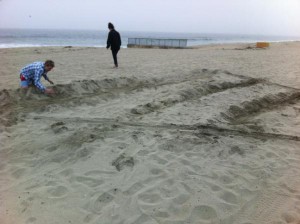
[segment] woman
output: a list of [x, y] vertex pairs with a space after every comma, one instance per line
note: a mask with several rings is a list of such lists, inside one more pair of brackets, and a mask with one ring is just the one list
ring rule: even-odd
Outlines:
[[121, 38], [119, 32], [118, 32], [114, 29], [114, 25], [112, 23], [108, 23], [108, 29], [110, 30], [108, 35], [107, 42], [107, 47], [106, 47], [108, 50], [110, 46], [112, 53], [115, 66], [116, 69], [118, 67], [117, 54], [120, 49], [121, 43]]

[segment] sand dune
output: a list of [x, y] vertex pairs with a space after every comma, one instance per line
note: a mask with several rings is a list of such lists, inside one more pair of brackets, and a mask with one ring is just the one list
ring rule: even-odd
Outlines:
[[[50, 97], [43, 95], [32, 89], [25, 92], [17, 89], [0, 90], [0, 148], [0, 223], [8, 224], [13, 223], [115, 223], [122, 224], [183, 223], [253, 224], [260, 223], [299, 223], [300, 219], [300, 131], [300, 90], [287, 81], [284, 85], [266, 77], [262, 77], [219, 68], [212, 69], [181, 64], [173, 67], [175, 75], [170, 74], [169, 65], [173, 63], [171, 58], [166, 67], [154, 68], [154, 74], [160, 69], [160, 75], [151, 75], [152, 70], [146, 70], [147, 76], [134, 74], [134, 68], [114, 69], [115, 74], [129, 70], [129, 75], [70, 80], [70, 74], [64, 73], [65, 81], [54, 86], [56, 94]], [[135, 50], [159, 58], [158, 52], [171, 52], [167, 51]], [[202, 53], [203, 49], [185, 51], [180, 57], [189, 57], [189, 51]], [[257, 63], [252, 57], [254, 50], [249, 52], [247, 63]], [[213, 54], [219, 49], [207, 48], [208, 54]], [[95, 49], [82, 49], [82, 55], [87, 54]], [[57, 53], [65, 54], [68, 49], [56, 49]], [[176, 73], [185, 67], [182, 75]], [[126, 49], [126, 54], [130, 55], [131, 49]], [[145, 70], [151, 65], [141, 65]], [[286, 50], [286, 46], [282, 44], [281, 49]], [[14, 50], [4, 50], [11, 54]], [[259, 73], [257, 69], [252, 74]]]

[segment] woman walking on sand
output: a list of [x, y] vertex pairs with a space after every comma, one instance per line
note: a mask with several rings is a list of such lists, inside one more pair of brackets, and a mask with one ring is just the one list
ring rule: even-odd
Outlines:
[[108, 23], [108, 29], [110, 30], [108, 35], [107, 42], [107, 47], [106, 47], [108, 50], [110, 46], [112, 53], [115, 66], [116, 69], [118, 66], [117, 56], [119, 49], [120, 51], [121, 42], [121, 38], [119, 32], [118, 32], [114, 29], [114, 25], [112, 23]]

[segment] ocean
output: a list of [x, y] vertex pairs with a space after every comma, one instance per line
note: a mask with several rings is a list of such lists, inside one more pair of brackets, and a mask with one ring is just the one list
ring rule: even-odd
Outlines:
[[[108, 31], [92, 30], [57, 30], [35, 29], [0, 29], [0, 48], [30, 47], [51, 46], [74, 46], [97, 47], [105, 47], [107, 38]], [[276, 36], [243, 35], [223, 34], [180, 33], [154, 32], [138, 32], [120, 31], [122, 39], [122, 47], [127, 48], [128, 38], [151, 38], [174, 39], [187, 39], [187, 45], [189, 46], [213, 44], [232, 43], [251, 43], [259, 41], [278, 42], [300, 40], [300, 37]]]

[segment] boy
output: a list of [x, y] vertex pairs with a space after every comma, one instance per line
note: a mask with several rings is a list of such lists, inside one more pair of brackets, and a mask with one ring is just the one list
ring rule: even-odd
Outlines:
[[52, 60], [48, 60], [44, 62], [35, 62], [28, 65], [21, 69], [20, 74], [21, 83], [20, 84], [21, 88], [27, 89], [32, 84], [36, 87], [42, 92], [46, 93], [47, 94], [53, 94], [54, 92], [55, 91], [51, 88], [45, 88], [43, 84], [42, 84], [40, 80], [42, 76], [50, 83], [55, 84], [48, 78], [47, 73], [50, 71], [55, 67], [54, 63]]

